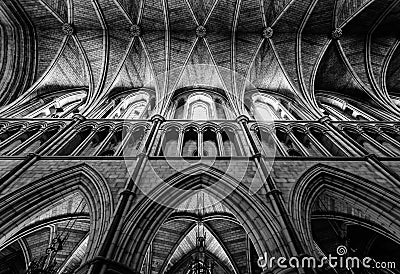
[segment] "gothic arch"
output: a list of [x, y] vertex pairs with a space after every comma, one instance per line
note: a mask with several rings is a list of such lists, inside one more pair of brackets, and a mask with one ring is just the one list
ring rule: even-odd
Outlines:
[[76, 166], [57, 172], [17, 189], [10, 193], [3, 196], [0, 202], [0, 229], [2, 236], [0, 240], [0, 246], [6, 246], [11, 243], [13, 239], [21, 230], [33, 221], [29, 219], [42, 210], [50, 207], [65, 196], [71, 193], [78, 192], [84, 197], [89, 208], [91, 227], [89, 237], [89, 243], [86, 254], [84, 259], [93, 256], [101, 241], [102, 236], [106, 232], [108, 221], [113, 210], [113, 199], [109, 188], [104, 178], [94, 169], [86, 164], [81, 164]]
[[364, 217], [354, 216], [345, 211], [341, 212], [339, 210], [330, 212], [331, 216], [338, 214], [338, 218], [344, 218], [351, 219], [358, 223], [366, 226], [367, 223], [378, 232], [386, 231], [388, 235], [392, 235], [391, 239], [399, 243], [400, 239], [400, 207], [398, 206], [399, 194], [393, 192], [386, 187], [382, 186], [350, 173], [336, 168], [321, 164], [317, 164], [305, 172], [299, 179], [291, 191], [288, 202], [289, 206], [289, 212], [293, 218], [294, 222], [303, 238], [304, 242], [308, 244], [310, 250], [316, 251], [313, 245], [313, 238], [311, 232], [311, 221], [312, 207], [316, 200], [324, 191], [328, 191], [341, 197], [345, 197], [346, 203], [351, 203], [374, 217], [368, 219]]
[[[161, 200], [172, 207], [181, 203], [187, 198], [187, 194], [185, 195], [177, 191], [171, 191], [171, 186], [177, 188], [187, 190], [198, 190], [200, 185], [209, 186], [213, 185], [214, 189], [210, 191], [216, 197], [222, 199], [240, 222], [252, 241], [259, 256], [265, 252], [271, 254], [278, 255], [289, 254], [287, 248], [283, 242], [282, 237], [277, 236], [281, 233], [281, 228], [275, 216], [270, 209], [266, 207], [260, 199], [254, 196], [250, 196], [248, 190], [235, 179], [214, 168], [201, 164], [189, 168], [182, 172], [178, 172], [165, 180], [165, 183], [153, 190], [134, 207], [136, 208], [128, 213], [121, 234], [123, 236], [119, 241], [121, 244], [115, 255], [117, 261], [127, 265], [135, 270], [139, 270], [143, 262], [150, 242], [160, 227], [168, 218], [175, 209], [157, 203], [156, 200]], [[227, 191], [232, 192], [227, 198], [220, 196]]]

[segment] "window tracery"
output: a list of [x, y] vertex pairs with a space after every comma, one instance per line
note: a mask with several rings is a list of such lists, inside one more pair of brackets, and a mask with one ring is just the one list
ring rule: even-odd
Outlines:
[[86, 92], [82, 91], [75, 92], [69, 93], [57, 98], [56, 98], [51, 102], [46, 104], [42, 107], [26, 116], [29, 118], [71, 118], [74, 113], [79, 113], [81, 108], [84, 104], [86, 99]]
[[242, 154], [241, 142], [237, 135], [237, 132], [230, 128], [225, 126], [221, 127], [217, 126], [207, 126], [204, 128], [200, 128], [189, 126], [184, 129], [175, 126], [164, 129], [161, 139], [159, 147], [157, 150], [156, 155], [161, 156], [177, 156], [179, 155], [187, 157], [198, 157], [202, 156], [206, 157], [227, 156], [229, 157], [234, 156], [241, 156]]
[[122, 99], [115, 107], [108, 116], [108, 118], [115, 119], [139, 119], [147, 117], [147, 111], [150, 110], [149, 105], [150, 97], [148, 93], [144, 91], [141, 91], [130, 95]]
[[[123, 137], [124, 141], [122, 142], [121, 149], [117, 154], [120, 156], [137, 156], [140, 152], [145, 137], [146, 131], [144, 127], [140, 126], [130, 130], [125, 134], [122, 131], [122, 135], [127, 135]], [[116, 136], [118, 137], [116, 142], [114, 143], [120, 143], [119, 138], [120, 140], [120, 136]]]
[[226, 99], [222, 96], [218, 94], [212, 92], [200, 91], [194, 91], [188, 92], [176, 97], [173, 101], [171, 105], [172, 115], [171, 113], [171, 118], [175, 119], [196, 120], [223, 120], [231, 118], [234, 119], [234, 118], [229, 109], [229, 104]]
[[256, 120], [261, 121], [287, 120], [296, 120], [301, 117], [293, 111], [292, 107], [289, 103], [282, 99], [278, 99], [271, 95], [265, 94], [256, 93], [251, 96], [251, 100], [249, 99], [245, 100], [246, 109], [250, 112], [250, 116], [254, 117]]
[[353, 120], [364, 121], [376, 121], [377, 119], [358, 108], [357, 107], [342, 99], [333, 96], [327, 95], [321, 96], [317, 96], [317, 100], [318, 100], [321, 107], [322, 112], [330, 117], [333, 121], [349, 121]]

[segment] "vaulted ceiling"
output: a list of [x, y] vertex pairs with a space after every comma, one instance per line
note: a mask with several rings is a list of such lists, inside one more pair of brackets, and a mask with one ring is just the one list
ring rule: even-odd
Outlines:
[[399, 22], [400, 0], [370, 0], [136, 0], [95, 0], [89, 1], [67, 0], [5, 0], [0, 2], [0, 105], [17, 104], [33, 98], [42, 98], [52, 93], [73, 89], [83, 89], [88, 91], [88, 99], [84, 113], [90, 116], [91, 110], [114, 91], [136, 89], [144, 87], [154, 89], [161, 106], [176, 88], [204, 84], [224, 88], [238, 107], [247, 90], [256, 88], [290, 96], [309, 107], [310, 113], [318, 117], [319, 111], [315, 98], [316, 92], [327, 91], [380, 104], [387, 110], [394, 112], [399, 111], [388, 96], [400, 96], [400, 76]]
[[228, 273], [248, 273], [249, 267], [248, 256], [250, 255], [249, 246], [252, 245], [245, 230], [235, 217], [235, 216], [227, 207], [224, 202], [218, 200], [207, 192], [203, 191], [199, 191], [191, 196], [180, 204], [169, 218], [160, 228], [152, 242], [150, 252], [151, 264], [151, 273], [155, 274], [160, 273], [187, 273], [187, 269], [191, 266], [193, 256], [198, 251], [197, 246], [197, 237], [201, 235], [206, 236], [205, 244], [206, 254], [216, 265], [215, 273], [227, 274]]
[[84, 199], [80, 193], [72, 193], [61, 200], [53, 204], [51, 208], [45, 208], [36, 216], [31, 217], [29, 222], [25, 226], [21, 224], [20, 230], [8, 240], [3, 238], [0, 244], [0, 273], [24, 273], [30, 262], [37, 262], [46, 255], [47, 249], [57, 236], [64, 240], [62, 250], [55, 255], [55, 261], [60, 273], [71, 273], [79, 267], [85, 254], [89, 239], [90, 219], [88, 208]]

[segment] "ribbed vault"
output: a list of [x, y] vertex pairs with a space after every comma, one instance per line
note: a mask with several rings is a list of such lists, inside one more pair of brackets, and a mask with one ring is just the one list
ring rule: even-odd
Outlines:
[[[202, 77], [206, 72], [187, 68], [200, 63], [215, 67], [211, 74], [215, 85], [226, 90], [234, 108], [240, 112], [243, 95], [250, 86], [296, 97], [317, 117], [321, 115], [315, 96], [315, 90], [321, 90], [320, 83], [337, 82], [341, 90], [362, 96], [366, 102], [385, 102], [387, 110], [397, 112], [397, 108], [390, 100], [390, 95], [399, 94], [399, 73], [398, 26], [399, 1], [369, 0], [331, 0], [327, 1], [317, 0], [232, 0], [149, 0], [143, 1], [107, 0], [83, 1], [71, 0], [21, 0], [15, 1], [7, 0], [0, 3], [0, 53], [2, 57], [0, 67], [0, 97], [2, 106], [13, 102], [7, 109], [33, 98], [40, 99], [52, 92], [74, 88], [84, 88], [88, 90], [88, 99], [82, 112], [89, 117], [98, 105], [108, 98], [108, 94], [147, 87], [155, 90], [160, 112], [176, 88], [187, 86], [193, 77]], [[340, 57], [344, 80], [333, 73], [329, 73], [329, 68]], [[205, 26], [204, 30], [196, 32], [200, 26]], [[224, 69], [236, 72], [226, 74]], [[266, 27], [272, 27], [272, 31], [266, 31]], [[328, 73], [320, 73], [321, 68]]]
[[[198, 231], [198, 227], [193, 227], [185, 237], [179, 244], [172, 255], [169, 262], [169, 268], [173, 268], [175, 264], [178, 264], [186, 255], [192, 253], [196, 248], [196, 239]], [[215, 237], [213, 233], [208, 228], [204, 228], [204, 232], [206, 236], [206, 240], [205, 244], [208, 252], [212, 254], [217, 258], [219, 263], [223, 265], [225, 268], [234, 273], [235, 272], [233, 268], [232, 263], [229, 258], [227, 254], [221, 244]], [[199, 229], [202, 230], [202, 228]]]
[[224, 201], [220, 201], [213, 195], [203, 190], [199, 190], [182, 202], [161, 226], [152, 241], [147, 253], [150, 260], [151, 273], [155, 274], [174, 273], [187, 273], [188, 269], [192, 266], [194, 259], [199, 252], [198, 237], [205, 236], [205, 257], [214, 262], [215, 269], [213, 273], [221, 274], [236, 273], [249, 273], [250, 265], [255, 263], [258, 258], [254, 250], [254, 247], [244, 228], [235, 217], [235, 216], [228, 208]]
[[70, 273], [77, 269], [80, 265], [86, 252], [90, 227], [90, 221], [86, 203], [83, 198], [79, 193], [72, 193], [54, 204], [52, 208], [48, 208], [40, 212], [35, 216], [31, 218], [31, 223], [26, 227], [22, 229], [8, 241], [12, 243], [0, 246], [0, 260], [2, 263], [0, 266], [2, 270], [13, 270], [19, 272], [19, 268], [25, 269], [30, 262], [35, 261], [42, 257], [46, 254], [46, 250], [57, 235], [64, 239], [63, 249], [56, 255], [55, 260], [60, 273]]

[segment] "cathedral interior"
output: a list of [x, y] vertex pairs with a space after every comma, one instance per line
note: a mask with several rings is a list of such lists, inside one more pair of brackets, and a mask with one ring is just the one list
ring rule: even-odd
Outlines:
[[[267, 274], [305, 273], [386, 274], [400, 273], [400, 0], [0, 0], [0, 274]], [[329, 255], [345, 258], [372, 258], [372, 266], [345, 267], [320, 262]], [[265, 258], [314, 258], [320, 266], [261, 264]]]

